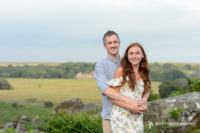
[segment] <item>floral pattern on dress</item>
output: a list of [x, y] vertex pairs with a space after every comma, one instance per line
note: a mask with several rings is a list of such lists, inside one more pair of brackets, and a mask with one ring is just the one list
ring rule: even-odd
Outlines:
[[[113, 105], [112, 111], [111, 114], [111, 128], [113, 133], [143, 133], [144, 128], [143, 121], [143, 113], [139, 114], [133, 114], [129, 111], [116, 105]], [[122, 86], [121, 85], [122, 80], [122, 76], [119, 78], [112, 79], [106, 82], [110, 86], [115, 86], [113, 87], [120, 86], [121, 86], [120, 91], [120, 93], [124, 95], [129, 97], [134, 100], [141, 99], [144, 89], [144, 84], [142, 79], [138, 80], [136, 83], [135, 90], [132, 90], [127, 83]]]

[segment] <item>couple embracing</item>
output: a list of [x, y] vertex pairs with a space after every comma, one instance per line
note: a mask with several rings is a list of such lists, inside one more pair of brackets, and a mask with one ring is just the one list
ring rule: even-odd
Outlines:
[[144, 129], [143, 120], [143, 113], [147, 108], [147, 100], [149, 96], [150, 92], [150, 88], [151, 82], [149, 78], [149, 69], [146, 54], [142, 46], [138, 43], [133, 43], [128, 46], [122, 58], [119, 56], [120, 41], [119, 37], [117, 33], [113, 31], [107, 31], [103, 37], [104, 48], [106, 49], [107, 53], [107, 57], [97, 62], [95, 66], [95, 78], [99, 89], [102, 95], [102, 113], [101, 111], [103, 131], [105, 133], [142, 133]]

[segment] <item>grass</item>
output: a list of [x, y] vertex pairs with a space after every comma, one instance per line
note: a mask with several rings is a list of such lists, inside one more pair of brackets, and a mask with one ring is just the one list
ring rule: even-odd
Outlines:
[[5, 102], [0, 102], [0, 128], [7, 122], [14, 122], [20, 119], [21, 116], [24, 115], [32, 119], [36, 117], [37, 115], [40, 118], [44, 117], [50, 114], [53, 110], [53, 109], [43, 107], [39, 106], [34, 106], [22, 105], [16, 104], [14, 105], [16, 106], [12, 106], [15, 104], [4, 103]]
[[162, 83], [160, 82], [155, 81], [153, 82], [152, 83], [151, 87], [152, 89], [154, 94], [159, 94], [159, 85]]
[[[23, 115], [25, 115], [31, 118], [33, 118], [37, 116], [41, 117], [42, 116], [48, 115], [54, 109], [50, 109], [42, 107], [43, 106], [45, 101], [50, 101], [55, 104], [54, 105], [59, 103], [60, 102], [69, 98], [76, 97], [78, 97], [82, 99], [85, 104], [88, 103], [95, 103], [101, 105], [101, 95], [97, 87], [96, 82], [94, 79], [29, 79], [13, 78], [9, 78], [8, 81], [15, 89], [11, 90], [1, 90], [0, 93], [0, 101], [4, 101], [0, 103], [0, 127], [4, 125], [5, 123], [9, 121], [9, 122], [17, 120]], [[152, 88], [154, 93], [158, 93], [158, 88], [159, 82], [152, 82]], [[39, 106], [34, 106], [36, 105], [41, 105]], [[18, 105], [21, 104], [23, 105]]]
[[[46, 101], [50, 101], [54, 103], [54, 105], [59, 103], [64, 100], [69, 99], [67, 98], [77, 97], [82, 99], [84, 104], [89, 103], [95, 103], [101, 105], [101, 95], [97, 87], [96, 82], [94, 79], [30, 79], [12, 78], [8, 78], [8, 82], [16, 89], [10, 90], [1, 90], [0, 93], [0, 101], [8, 102], [11, 103], [16, 102], [21, 104], [44, 105], [45, 100]], [[158, 94], [158, 87], [160, 83], [161, 82], [152, 82], [152, 86], [153, 92]]]
[[78, 97], [82, 99], [84, 103], [94, 103], [101, 104], [101, 96], [96, 84], [96, 81], [93, 79], [75, 79], [77, 80], [71, 79], [29, 79], [11, 78], [13, 79], [8, 79], [8, 82], [16, 89], [10, 90], [4, 90], [0, 91], [0, 101], [11, 102], [9, 103], [15, 102], [25, 104], [28, 102], [33, 101], [32, 103], [34, 104], [38, 104], [43, 105], [44, 101], [51, 101], [55, 104], [72, 97]]

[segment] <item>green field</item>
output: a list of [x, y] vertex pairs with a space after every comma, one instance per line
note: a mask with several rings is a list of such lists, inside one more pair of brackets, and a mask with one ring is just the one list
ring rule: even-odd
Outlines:
[[[22, 104], [24, 104], [43, 105], [45, 101], [50, 101], [54, 103], [54, 105], [58, 104], [60, 102], [69, 98], [76, 97], [80, 98], [82, 99], [84, 103], [95, 103], [100, 105], [101, 103], [101, 95], [97, 87], [96, 82], [94, 79], [29, 79], [13, 78], [9, 78], [8, 81], [14, 88], [13, 90], [1, 90], [0, 93], [0, 101], [2, 101], [12, 103], [14, 102]], [[152, 88], [154, 93], [158, 93], [158, 87], [160, 83], [158, 82], [153, 82], [152, 84]]]
[[47, 108], [39, 106], [22, 105], [16, 104], [14, 105], [16, 106], [12, 106], [15, 104], [10, 104], [2, 102], [0, 102], [0, 128], [2, 128], [5, 123], [8, 122], [15, 122], [20, 119], [22, 115], [28, 116], [28, 117], [32, 119], [36, 117], [42, 118], [47, 116], [50, 115], [50, 114], [53, 110], [53, 108]]

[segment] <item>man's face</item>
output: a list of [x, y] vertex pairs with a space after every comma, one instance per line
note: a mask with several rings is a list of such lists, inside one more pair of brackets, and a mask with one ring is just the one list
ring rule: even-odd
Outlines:
[[104, 47], [107, 51], [108, 55], [113, 56], [114, 56], [118, 55], [119, 51], [120, 44], [118, 40], [116, 35], [110, 35], [112, 36], [108, 36], [105, 38], [105, 42]]

